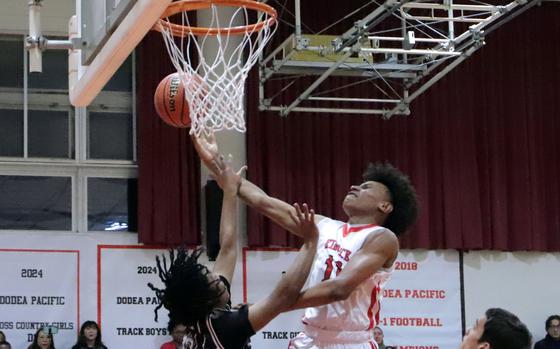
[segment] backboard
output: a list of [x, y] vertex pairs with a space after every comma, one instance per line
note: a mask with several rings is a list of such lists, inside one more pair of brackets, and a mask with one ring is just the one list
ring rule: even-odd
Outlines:
[[114, 0], [92, 1], [77, 0], [76, 8], [81, 31], [81, 58], [83, 65], [89, 65], [117, 27], [136, 2], [136, 0]]
[[172, 0], [76, 0], [76, 17], [70, 20], [69, 31], [70, 40], [78, 41], [79, 45], [75, 45], [69, 57], [69, 87], [70, 101], [75, 107], [87, 106], [95, 97], [143, 38], [167, 7]]

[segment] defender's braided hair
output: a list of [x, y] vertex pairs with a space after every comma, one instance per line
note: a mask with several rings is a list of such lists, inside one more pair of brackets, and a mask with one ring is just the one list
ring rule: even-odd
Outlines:
[[219, 279], [209, 281], [208, 276], [210, 272], [207, 267], [199, 263], [198, 259], [202, 252], [203, 248], [197, 248], [190, 253], [183, 247], [176, 250], [169, 250], [169, 263], [164, 255], [156, 257], [158, 275], [165, 287], [161, 290], [149, 282], [148, 286], [155, 292], [160, 303], [155, 309], [155, 320], [158, 320], [158, 311], [163, 305], [169, 312], [169, 324], [181, 323], [190, 328], [196, 328], [198, 321], [203, 320], [218, 306], [222, 292], [218, 286]]

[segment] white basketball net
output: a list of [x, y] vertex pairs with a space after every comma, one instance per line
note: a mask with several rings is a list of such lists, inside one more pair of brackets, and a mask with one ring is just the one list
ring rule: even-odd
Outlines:
[[[203, 131], [207, 134], [224, 129], [234, 129], [241, 132], [245, 132], [244, 102], [245, 82], [251, 68], [257, 61], [263, 49], [274, 33], [277, 27], [269, 14], [262, 12], [257, 13], [257, 22], [267, 22], [259, 31], [254, 26], [244, 30], [243, 34], [232, 34], [226, 31], [222, 31], [217, 35], [212, 35], [208, 32], [204, 35], [195, 35], [189, 29], [190, 24], [187, 12], [182, 12], [181, 17], [182, 25], [187, 27], [180, 37], [175, 29], [175, 38], [169, 26], [156, 24], [162, 33], [170, 58], [180, 77], [185, 88], [185, 96], [190, 109], [191, 127], [190, 134], [200, 135]], [[239, 28], [238, 21], [243, 20], [243, 25], [249, 24], [249, 11], [256, 12], [244, 7], [238, 7], [228, 21], [226, 28]], [[211, 14], [211, 23], [205, 27], [212, 29], [224, 27], [219, 18], [219, 6], [212, 4], [209, 10]], [[215, 56], [209, 59], [208, 52], [210, 48], [216, 51]], [[168, 23], [173, 23], [167, 18], [162, 20]]]

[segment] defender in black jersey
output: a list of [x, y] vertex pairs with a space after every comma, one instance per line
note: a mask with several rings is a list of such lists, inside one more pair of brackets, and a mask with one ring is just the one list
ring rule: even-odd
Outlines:
[[203, 250], [199, 248], [191, 252], [183, 248], [170, 251], [169, 260], [164, 256], [156, 258], [159, 275], [165, 287], [161, 289], [148, 285], [155, 292], [161, 303], [155, 310], [157, 322], [157, 312], [162, 306], [169, 310], [169, 328], [180, 323], [187, 327], [187, 333], [183, 340], [183, 349], [243, 349], [249, 347], [249, 338], [280, 313], [287, 310], [292, 306], [305, 282], [315, 255], [318, 234], [313, 211], [305, 205], [294, 204], [294, 214], [290, 217], [305, 240], [296, 258], [270, 295], [252, 305], [243, 305], [237, 309], [231, 309], [230, 284], [235, 268], [237, 257], [237, 230], [236, 225], [237, 203], [237, 195], [241, 181], [240, 173], [243, 169], [236, 173], [231, 169], [231, 158], [227, 162], [222, 156], [215, 161], [215, 178], [224, 192], [220, 228], [220, 243], [221, 247], [212, 272], [197, 261]]

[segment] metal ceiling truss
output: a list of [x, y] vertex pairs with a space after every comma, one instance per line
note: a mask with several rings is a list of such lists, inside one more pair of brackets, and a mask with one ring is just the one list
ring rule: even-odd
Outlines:
[[[474, 0], [469, 3], [455, 3], [451, 0], [408, 1], [387, 0], [340, 36], [310, 35], [301, 33], [300, 0], [296, 0], [295, 32], [259, 62], [259, 105], [261, 110], [277, 111], [283, 116], [296, 112], [375, 114], [387, 119], [395, 115], [409, 115], [411, 102], [485, 44], [485, 36], [495, 29], [539, 2], [541, 0], [518, 0], [502, 5], [487, 5]], [[313, 77], [298, 97], [286, 104], [276, 102], [300, 77]], [[364, 90], [371, 91], [371, 95], [366, 97], [343, 97], [339, 95], [343, 89], [365, 83]], [[329, 84], [329, 89], [321, 89], [322, 83], [339, 76], [351, 77], [351, 82], [344, 86]], [[387, 20], [399, 23], [387, 29]], [[282, 80], [282, 84], [272, 84], [276, 80]]]

